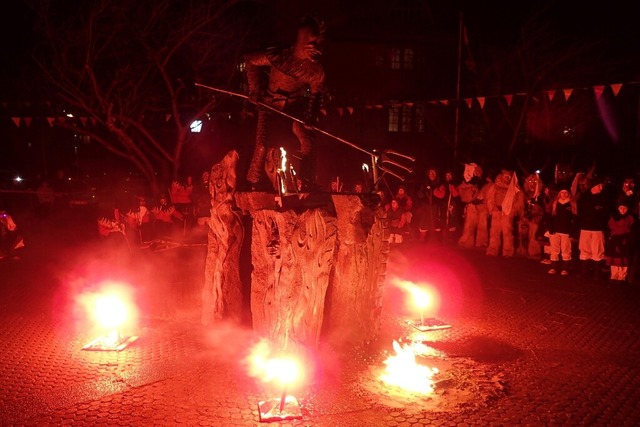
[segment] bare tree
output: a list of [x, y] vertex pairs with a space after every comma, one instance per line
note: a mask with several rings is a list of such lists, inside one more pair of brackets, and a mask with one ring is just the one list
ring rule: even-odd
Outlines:
[[112, 154], [129, 162], [147, 178], [153, 191], [159, 191], [161, 181], [176, 178], [181, 166], [185, 146], [193, 136], [189, 129], [193, 118], [201, 118], [216, 107], [217, 100], [213, 95], [194, 90], [193, 83], [200, 79], [224, 85], [233, 75], [242, 44], [253, 19], [240, 9], [252, 2], [237, 0], [216, 1], [208, 0], [174, 1], [162, 0], [63, 2], [44, 0], [33, 2], [32, 6], [38, 17], [37, 29], [41, 30], [42, 42], [35, 51], [35, 59], [55, 90], [57, 96], [69, 111], [91, 118], [83, 125], [69, 119], [59, 125], [91, 138]]

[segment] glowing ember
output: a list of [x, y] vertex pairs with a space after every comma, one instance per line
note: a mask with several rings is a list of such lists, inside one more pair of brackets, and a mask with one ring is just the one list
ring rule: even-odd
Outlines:
[[394, 339], [393, 346], [396, 353], [384, 361], [386, 368], [379, 379], [389, 385], [398, 387], [409, 392], [423, 394], [429, 394], [433, 392], [434, 386], [432, 379], [433, 375], [439, 372], [437, 368], [431, 368], [418, 364], [415, 359], [415, 353], [413, 347], [409, 345], [401, 345]]

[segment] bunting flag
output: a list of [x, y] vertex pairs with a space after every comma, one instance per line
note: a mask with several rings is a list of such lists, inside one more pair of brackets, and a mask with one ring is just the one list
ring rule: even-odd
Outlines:
[[350, 115], [352, 115], [354, 111], [354, 108], [352, 107], [347, 107], [347, 111], [348, 111]]
[[480, 105], [481, 109], [485, 108], [484, 107], [485, 101], [485, 97], [478, 97], [477, 99]]
[[564, 89], [563, 91], [565, 98], [565, 100], [568, 100], [571, 95], [573, 91], [573, 89]]
[[507, 103], [507, 106], [511, 106], [512, 101], [513, 99], [513, 95], [509, 94], [508, 95], [504, 95], [504, 97]]
[[554, 91], [556, 90], [549, 90], [551, 91], [547, 91], [547, 95], [550, 102], [552, 101], [554, 97], [556, 92]]
[[52, 128], [55, 122], [55, 118], [53, 117], [47, 117], [47, 121]]
[[612, 83], [611, 88], [613, 92], [614, 96], [617, 96], [620, 91], [622, 84], [613, 84]]
[[594, 86], [594, 91], [597, 99], [599, 100], [601, 97], [604, 90], [604, 86], [602, 85], [598, 85], [600, 86]]
[[470, 107], [471, 109], [472, 105], [473, 98], [466, 98], [465, 101], [469, 109]]
[[20, 117], [12, 117], [12, 120], [17, 127], [20, 127], [20, 121], [21, 121]]
[[25, 117], [24, 120], [25, 125], [28, 127], [29, 127], [32, 121], [32, 117]]
[[342, 117], [344, 112], [344, 108], [338, 107], [337, 106], [337, 111], [340, 117]]

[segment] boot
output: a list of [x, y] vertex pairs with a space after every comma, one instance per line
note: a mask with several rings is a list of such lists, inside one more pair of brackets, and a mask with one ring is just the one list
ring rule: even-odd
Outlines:
[[569, 275], [570, 269], [570, 261], [566, 261], [564, 260], [560, 262], [560, 273], [562, 276], [566, 276]]
[[551, 267], [548, 271], [548, 274], [554, 274], [554, 275], [558, 272], [560, 264], [560, 261], [556, 260], [554, 261], [552, 261]]
[[599, 261], [593, 261], [594, 266], [593, 267], [593, 278], [595, 281], [599, 281], [603, 279], [604, 277], [604, 271], [605, 263], [604, 259]]
[[580, 265], [580, 275], [585, 278], [589, 277], [591, 271], [591, 267], [592, 261], [590, 260], [581, 260], [579, 261]]

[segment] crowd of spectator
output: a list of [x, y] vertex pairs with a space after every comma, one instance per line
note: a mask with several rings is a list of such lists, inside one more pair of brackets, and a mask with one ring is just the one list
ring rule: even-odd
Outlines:
[[463, 248], [473, 248], [484, 251], [487, 255], [508, 258], [516, 256], [537, 260], [547, 266], [546, 273], [565, 276], [576, 273], [594, 280], [606, 279], [615, 283], [639, 282], [640, 201], [635, 190], [635, 179], [632, 175], [615, 180], [600, 176], [593, 170], [573, 174], [557, 173], [550, 184], [544, 184], [539, 171], [519, 175], [513, 170], [503, 169], [486, 175], [480, 166], [472, 163], [464, 165], [461, 177], [456, 178], [456, 171], [428, 168], [423, 179], [412, 189], [400, 184], [384, 204], [387, 215], [391, 244], [422, 243], [455, 244]]

